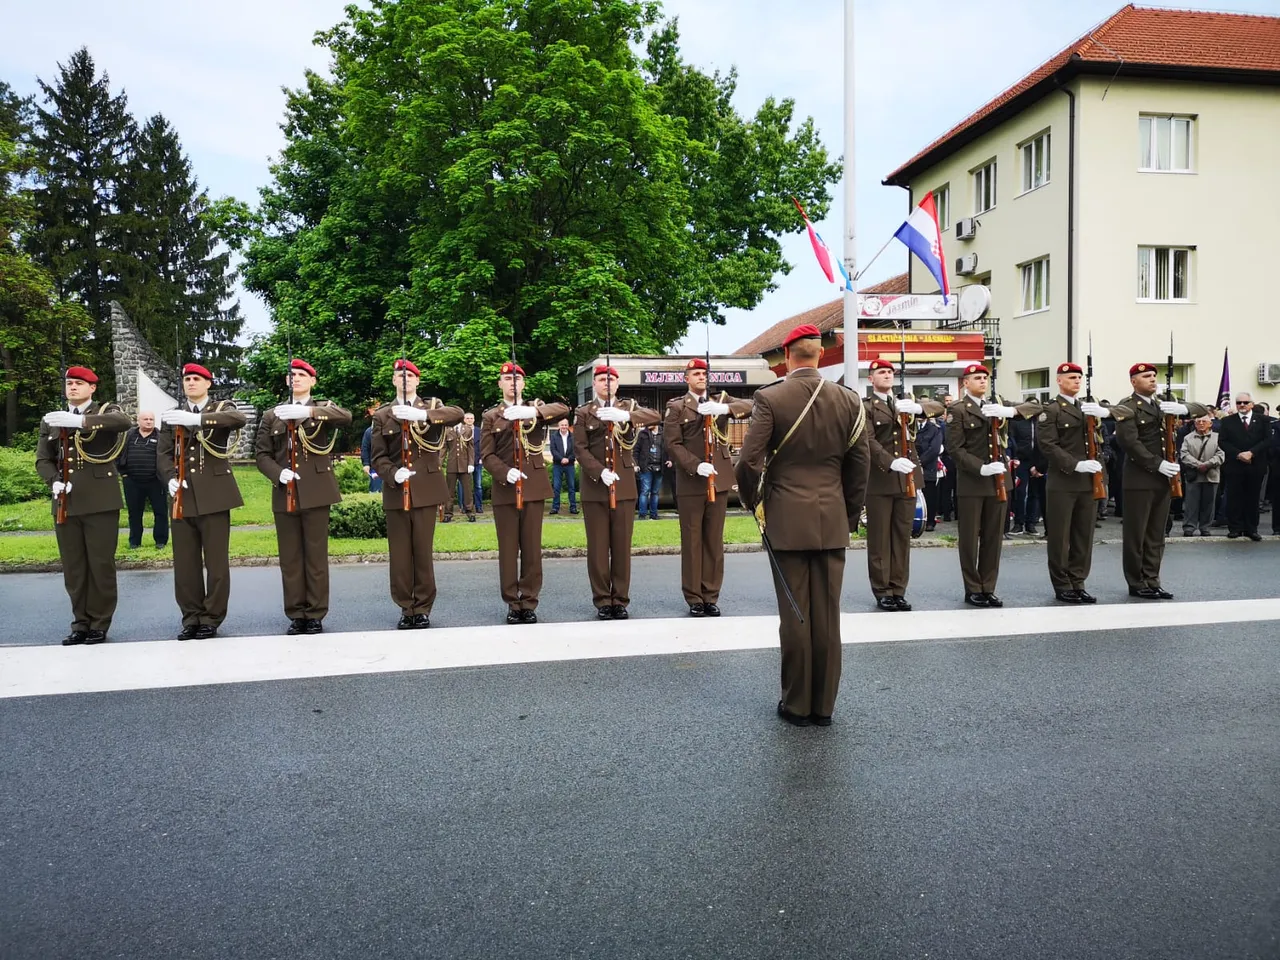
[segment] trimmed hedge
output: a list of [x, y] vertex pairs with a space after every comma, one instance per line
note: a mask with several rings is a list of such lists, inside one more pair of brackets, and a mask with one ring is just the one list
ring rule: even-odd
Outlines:
[[48, 496], [49, 489], [36, 472], [34, 453], [0, 446], [0, 504], [9, 504], [25, 502]]
[[385, 513], [382, 504], [382, 494], [366, 492], [346, 495], [341, 502], [332, 506], [330, 511], [329, 534], [334, 538], [369, 539], [385, 539], [387, 534]]
[[368, 493], [369, 477], [364, 473], [362, 464], [359, 456], [343, 458], [335, 468], [335, 475], [338, 481], [340, 492], [345, 495], [363, 493]]

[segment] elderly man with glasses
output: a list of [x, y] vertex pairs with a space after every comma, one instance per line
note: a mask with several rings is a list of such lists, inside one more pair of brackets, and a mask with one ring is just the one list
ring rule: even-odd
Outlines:
[[1259, 504], [1263, 479], [1267, 469], [1268, 452], [1271, 442], [1270, 424], [1267, 417], [1254, 411], [1251, 394], [1239, 393], [1235, 400], [1236, 412], [1222, 419], [1219, 426], [1219, 441], [1225, 456], [1223, 468], [1228, 519], [1228, 537], [1232, 539], [1247, 536], [1254, 541], [1262, 540], [1259, 530]]

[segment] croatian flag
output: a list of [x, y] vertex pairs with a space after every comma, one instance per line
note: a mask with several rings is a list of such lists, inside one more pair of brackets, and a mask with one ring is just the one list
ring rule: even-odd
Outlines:
[[[817, 260], [828, 281], [832, 283], [836, 282], [833, 268], [833, 264], [838, 262], [812, 224], [797, 199], [793, 197], [793, 202], [803, 219]], [[842, 264], [839, 272], [847, 278]]]
[[944, 296], [944, 303], [948, 302], [949, 288], [942, 245], [941, 232], [933, 197], [931, 191], [923, 199], [919, 205], [894, 235], [908, 247], [924, 264], [936, 280]]
[[1233, 410], [1229, 368], [1228, 349], [1224, 347], [1224, 359], [1218, 395], [1218, 407], [1222, 410], [1229, 413]]

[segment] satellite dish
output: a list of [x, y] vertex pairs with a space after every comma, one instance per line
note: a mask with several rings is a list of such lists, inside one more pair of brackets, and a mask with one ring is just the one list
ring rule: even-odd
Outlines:
[[979, 284], [966, 286], [961, 292], [958, 301], [958, 314], [961, 321], [967, 323], [974, 323], [985, 317], [990, 310], [991, 302], [991, 296], [989, 288]]

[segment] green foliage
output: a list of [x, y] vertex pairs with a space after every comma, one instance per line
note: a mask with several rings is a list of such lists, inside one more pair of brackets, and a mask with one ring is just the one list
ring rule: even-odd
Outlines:
[[49, 491], [48, 487], [36, 472], [34, 455], [30, 452], [0, 446], [0, 504], [12, 504], [35, 500], [47, 496]]
[[349, 494], [368, 493], [369, 477], [364, 473], [362, 463], [358, 457], [346, 457], [338, 463], [334, 471], [339, 485], [339, 491], [345, 495]]
[[390, 393], [390, 362], [404, 350], [423, 368], [423, 394], [438, 394], [479, 411], [494, 400], [497, 368], [513, 349], [530, 375], [525, 394], [546, 399], [574, 395], [576, 367], [603, 349], [607, 330], [615, 353], [661, 351], [681, 339], [690, 323], [722, 320], [722, 308], [754, 306], [786, 265], [776, 236], [801, 227], [789, 197], [795, 194], [820, 218], [829, 204], [828, 185], [839, 178], [809, 120], [792, 129], [793, 103], [768, 100], [746, 121], [731, 106], [735, 76], [707, 76], [680, 61], [676, 28], [657, 23], [658, 4], [621, 0], [385, 0], [368, 9], [348, 6], [346, 20], [318, 38], [333, 57], [333, 79], [307, 73], [303, 87], [288, 93], [284, 128], [288, 142], [257, 212], [258, 225], [245, 250], [245, 283], [273, 308], [277, 328], [250, 347], [246, 378], [259, 384], [275, 382], [291, 349], [320, 367], [326, 393], [349, 407]]
[[341, 502], [332, 506], [330, 511], [329, 534], [332, 538], [368, 539], [386, 539], [386, 519], [381, 494], [366, 493], [347, 495]]

